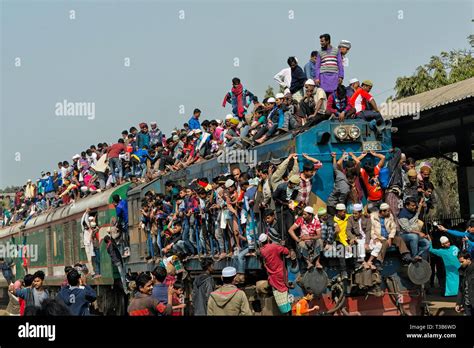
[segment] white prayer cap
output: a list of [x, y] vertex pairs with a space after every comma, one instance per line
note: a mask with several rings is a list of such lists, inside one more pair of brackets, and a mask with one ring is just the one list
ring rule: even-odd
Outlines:
[[237, 272], [236, 273], [236, 268], [232, 267], [225, 267], [222, 271], [222, 277], [231, 277], [235, 276]]
[[346, 208], [345, 204], [341, 203], [340, 203], [336, 205], [336, 210], [340, 211], [342, 210], [346, 210]]
[[234, 185], [235, 183], [232, 179], [228, 179], [225, 183], [225, 187], [228, 188]]
[[267, 234], [263, 233], [259, 236], [259, 242], [262, 243], [266, 242], [268, 238]]
[[314, 214], [314, 210], [313, 207], [309, 206], [308, 206], [304, 208], [304, 212], [306, 212], [310, 214]]
[[283, 99], [285, 95], [282, 93], [277, 93], [275, 96], [276, 99]]
[[359, 80], [357, 78], [353, 78], [349, 80], [349, 84], [353, 84], [354, 83], [359, 82]]
[[446, 236], [442, 236], [440, 239], [441, 244], [445, 244], [443, 243], [449, 242], [449, 240]]
[[310, 85], [315, 86], [315, 83], [313, 79], [308, 79], [305, 83], [305, 85]]
[[353, 211], [362, 211], [363, 209], [363, 205], [359, 203], [357, 203], [353, 205]]
[[267, 102], [270, 103], [275, 103], [276, 102], [275, 98], [271, 97], [269, 98], [268, 98]]
[[235, 117], [231, 114], [227, 114], [225, 118], [226, 120], [230, 120], [231, 119]]

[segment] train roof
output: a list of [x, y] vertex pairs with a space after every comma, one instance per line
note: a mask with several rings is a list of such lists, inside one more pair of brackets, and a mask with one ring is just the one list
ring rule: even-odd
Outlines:
[[[126, 183], [111, 189], [107, 190], [82, 199], [72, 204], [60, 207], [50, 212], [46, 212], [34, 217], [29, 221], [25, 230], [37, 226], [53, 222], [60, 219], [83, 212], [88, 208], [94, 209], [106, 205], [108, 205], [113, 194], [119, 189], [130, 184]], [[0, 230], [0, 239], [8, 235], [20, 232], [20, 227], [23, 223], [23, 221], [12, 226], [9, 226]]]

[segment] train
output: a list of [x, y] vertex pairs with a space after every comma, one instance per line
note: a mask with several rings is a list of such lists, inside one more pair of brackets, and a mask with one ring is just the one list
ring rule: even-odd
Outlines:
[[[65, 278], [63, 266], [88, 261], [81, 245], [80, 220], [87, 207], [93, 215], [97, 215], [101, 239], [109, 232], [115, 216], [115, 209], [112, 203], [112, 196], [117, 194], [128, 202], [130, 245], [130, 256], [127, 260], [126, 269], [132, 272], [150, 271], [156, 266], [147, 256], [146, 233], [141, 229], [140, 216], [141, 202], [147, 192], [164, 193], [166, 181], [172, 181], [181, 186], [186, 186], [194, 179], [206, 177], [210, 180], [238, 166], [244, 173], [252, 163], [229, 163], [218, 158], [212, 158], [160, 177], [140, 185], [126, 183], [119, 186], [80, 200], [73, 204], [59, 208], [52, 212], [32, 218], [22, 230], [18, 224], [0, 230], [0, 245], [14, 244], [18, 246], [24, 243], [38, 245], [41, 252], [37, 260], [31, 261], [29, 273], [42, 269], [46, 275], [46, 286], [57, 290]], [[316, 209], [326, 206], [326, 201], [333, 188], [334, 179], [331, 153], [335, 152], [339, 156], [344, 152], [360, 153], [367, 151], [389, 153], [392, 147], [390, 122], [386, 122], [377, 129], [372, 129], [370, 124], [364, 120], [356, 118], [343, 121], [329, 119], [295, 133], [290, 132], [278, 135], [260, 145], [247, 149], [255, 152], [256, 161], [261, 162], [277, 158], [286, 158], [290, 153], [307, 154], [320, 160], [323, 164], [314, 177], [309, 203]], [[397, 251], [389, 250], [385, 259], [380, 282], [380, 291], [378, 295], [357, 291], [356, 286], [342, 282], [334, 268], [329, 263], [325, 268], [327, 282], [317, 299], [323, 313], [346, 315], [415, 315], [422, 314], [423, 293], [418, 285], [412, 283], [407, 274], [406, 267], [402, 267]], [[120, 286], [120, 276], [113, 266], [103, 243], [101, 243], [101, 278], [91, 280], [90, 284], [96, 288], [98, 293], [98, 311], [106, 315], [125, 314], [127, 301]], [[265, 278], [265, 272], [259, 256], [248, 256], [246, 262], [246, 273], [253, 281]], [[184, 263], [190, 285], [194, 276], [202, 272], [199, 259], [190, 259]], [[229, 258], [214, 262], [215, 278], [224, 267], [235, 264], [235, 259]], [[288, 267], [288, 281], [293, 284], [298, 275], [298, 270]], [[290, 291], [290, 297], [296, 298], [302, 295], [302, 288], [297, 284]], [[22, 277], [24, 272], [20, 259], [16, 259], [16, 278]], [[255, 287], [248, 283], [246, 291], [250, 297], [257, 298]], [[7, 283], [0, 276], [0, 286], [5, 297]]]

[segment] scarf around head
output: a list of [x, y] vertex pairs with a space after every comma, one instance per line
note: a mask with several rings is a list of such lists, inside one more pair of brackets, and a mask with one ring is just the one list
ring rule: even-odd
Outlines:
[[231, 90], [234, 97], [236, 99], [237, 113], [239, 117], [243, 117], [244, 113], [244, 109], [243, 92], [243, 88], [242, 84], [240, 84], [235, 87], [231, 87], [233, 88]]

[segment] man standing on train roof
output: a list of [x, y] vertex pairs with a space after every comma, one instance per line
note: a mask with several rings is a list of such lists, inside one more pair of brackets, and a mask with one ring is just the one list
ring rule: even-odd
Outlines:
[[317, 51], [312, 51], [310, 56], [310, 60], [305, 64], [304, 69], [305, 74], [307, 79], [312, 79], [315, 74], [316, 60], [318, 53]]
[[127, 257], [130, 256], [129, 245], [128, 217], [128, 208], [126, 200], [122, 200], [118, 194], [114, 194], [112, 197], [113, 201], [113, 205], [115, 206], [117, 219], [116, 224], [118, 229], [122, 235], [123, 244], [120, 245], [123, 250], [123, 257]]
[[307, 79], [305, 74], [302, 68], [298, 64], [296, 57], [289, 57], [287, 62], [290, 67], [291, 73], [291, 83], [289, 88], [293, 98], [298, 102], [302, 100], [304, 95], [304, 91], [303, 88], [305, 83]]
[[328, 94], [332, 93], [343, 80], [344, 76], [344, 70], [341, 53], [336, 47], [331, 46], [330, 41], [331, 39], [329, 34], [321, 34], [320, 39], [321, 49], [320, 53], [317, 57], [316, 63], [315, 74], [313, 78], [315, 81], [316, 85], [318, 85]]
[[347, 40], [341, 40], [341, 41], [338, 46], [339, 51], [340, 51], [344, 67], [348, 67], [349, 65], [349, 59], [347, 58], [347, 54], [351, 48], [351, 42]]
[[239, 78], [235, 77], [232, 80], [232, 88], [230, 92], [226, 93], [222, 105], [224, 108], [228, 102], [232, 105], [232, 111], [234, 116], [239, 118], [239, 121], [243, 119], [251, 102], [254, 98], [254, 94], [244, 88]]
[[140, 149], [144, 147], [142, 146], [146, 146], [149, 147], [150, 145], [150, 135], [148, 129], [148, 125], [145, 123], [143, 122], [139, 124], [139, 126], [141, 130], [137, 135], [137, 147]]
[[188, 123], [189, 129], [192, 130], [199, 129], [201, 128], [199, 120], [200, 114], [201, 116], [201, 111], [197, 108], [193, 110], [193, 115], [190, 119]]

